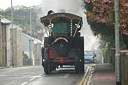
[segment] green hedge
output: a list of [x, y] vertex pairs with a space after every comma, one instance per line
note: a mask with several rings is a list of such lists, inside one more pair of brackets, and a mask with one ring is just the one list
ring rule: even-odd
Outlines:
[[104, 58], [104, 61], [105, 63], [108, 62], [107, 55], [108, 49], [108, 45], [107, 45], [103, 48], [102, 49], [102, 54]]

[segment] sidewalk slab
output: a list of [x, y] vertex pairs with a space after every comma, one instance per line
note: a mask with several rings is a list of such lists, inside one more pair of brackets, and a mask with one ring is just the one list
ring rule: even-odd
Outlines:
[[90, 80], [90, 85], [116, 85], [116, 78], [114, 70], [114, 68], [111, 64], [105, 63], [103, 64], [96, 64], [95, 68], [94, 69], [94, 73], [92, 74], [92, 78], [90, 79], [91, 81]]
[[7, 67], [0, 67], [0, 69], [5, 69]]

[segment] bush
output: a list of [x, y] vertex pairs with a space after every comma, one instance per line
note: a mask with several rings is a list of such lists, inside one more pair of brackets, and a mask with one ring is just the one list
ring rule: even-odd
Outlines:
[[26, 54], [24, 54], [23, 57], [23, 59], [28, 59], [28, 55]]
[[104, 58], [104, 61], [105, 63], [108, 62], [107, 57], [108, 57], [107, 54], [108, 50], [108, 46], [107, 45], [103, 48], [102, 49], [102, 54]]

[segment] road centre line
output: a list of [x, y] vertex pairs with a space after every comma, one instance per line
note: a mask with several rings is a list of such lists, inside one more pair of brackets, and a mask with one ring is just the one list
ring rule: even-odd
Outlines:
[[83, 84], [85, 80], [86, 75], [87, 76], [89, 69], [89, 68], [88, 66], [85, 74], [79, 84], [79, 85], [83, 85]]
[[20, 85], [24, 85], [28, 83], [29, 82], [25, 82]]
[[31, 81], [37, 78], [41, 77], [42, 73], [37, 76], [33, 76], [29, 81]]
[[36, 78], [33, 78], [28, 81], [31, 81], [35, 79]]
[[88, 80], [89, 76], [88, 74], [85, 80], [84, 79], [83, 85], [87, 85]]
[[42, 72], [41, 74], [38, 75], [41, 76], [42, 76]]
[[64, 77], [64, 78], [68, 78], [70, 74], [66, 74]]
[[[33, 76], [29, 81], [29, 82], [32, 81], [37, 78], [40, 77], [41, 77], [42, 73], [40, 74], [38, 75], [40, 76]], [[25, 82], [20, 85], [26, 85], [28, 82]]]
[[1, 76], [8, 76], [6, 75], [0, 75]]

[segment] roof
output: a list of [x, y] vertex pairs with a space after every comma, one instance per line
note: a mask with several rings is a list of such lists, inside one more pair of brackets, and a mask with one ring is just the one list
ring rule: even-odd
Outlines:
[[24, 33], [22, 33], [24, 36], [30, 39], [34, 39], [34, 38]]
[[[18, 26], [14, 24], [13, 25], [13, 29], [22, 30], [24, 30]], [[12, 29], [11, 25], [10, 24], [10, 29]]]
[[8, 20], [9, 19], [3, 18], [1, 19], [1, 23], [6, 24], [10, 24], [12, 22]]
[[[82, 17], [72, 14], [68, 13], [53, 13], [55, 14], [46, 15], [48, 16], [41, 17], [41, 22], [45, 24], [46, 27], [50, 22], [50, 19], [52, 23], [53, 22], [56, 20], [52, 20], [57, 18], [60, 17], [64, 17], [68, 19], [73, 21], [74, 23], [78, 23], [79, 21], [82, 22]], [[82, 24], [81, 22], [80, 24]]]
[[23, 35], [24, 36], [28, 38], [29, 39], [33, 40], [34, 42], [34, 44], [41, 43], [39, 44], [43, 44], [43, 42], [35, 38], [28, 35], [24, 33], [22, 33]]
[[[1, 21], [1, 23], [5, 24], [11, 24], [11, 21], [5, 18], [2, 18]], [[13, 25], [13, 29], [22, 30], [24, 30], [18, 26], [17, 27], [14, 23]], [[10, 25], [10, 29], [12, 29], [11, 25]]]

